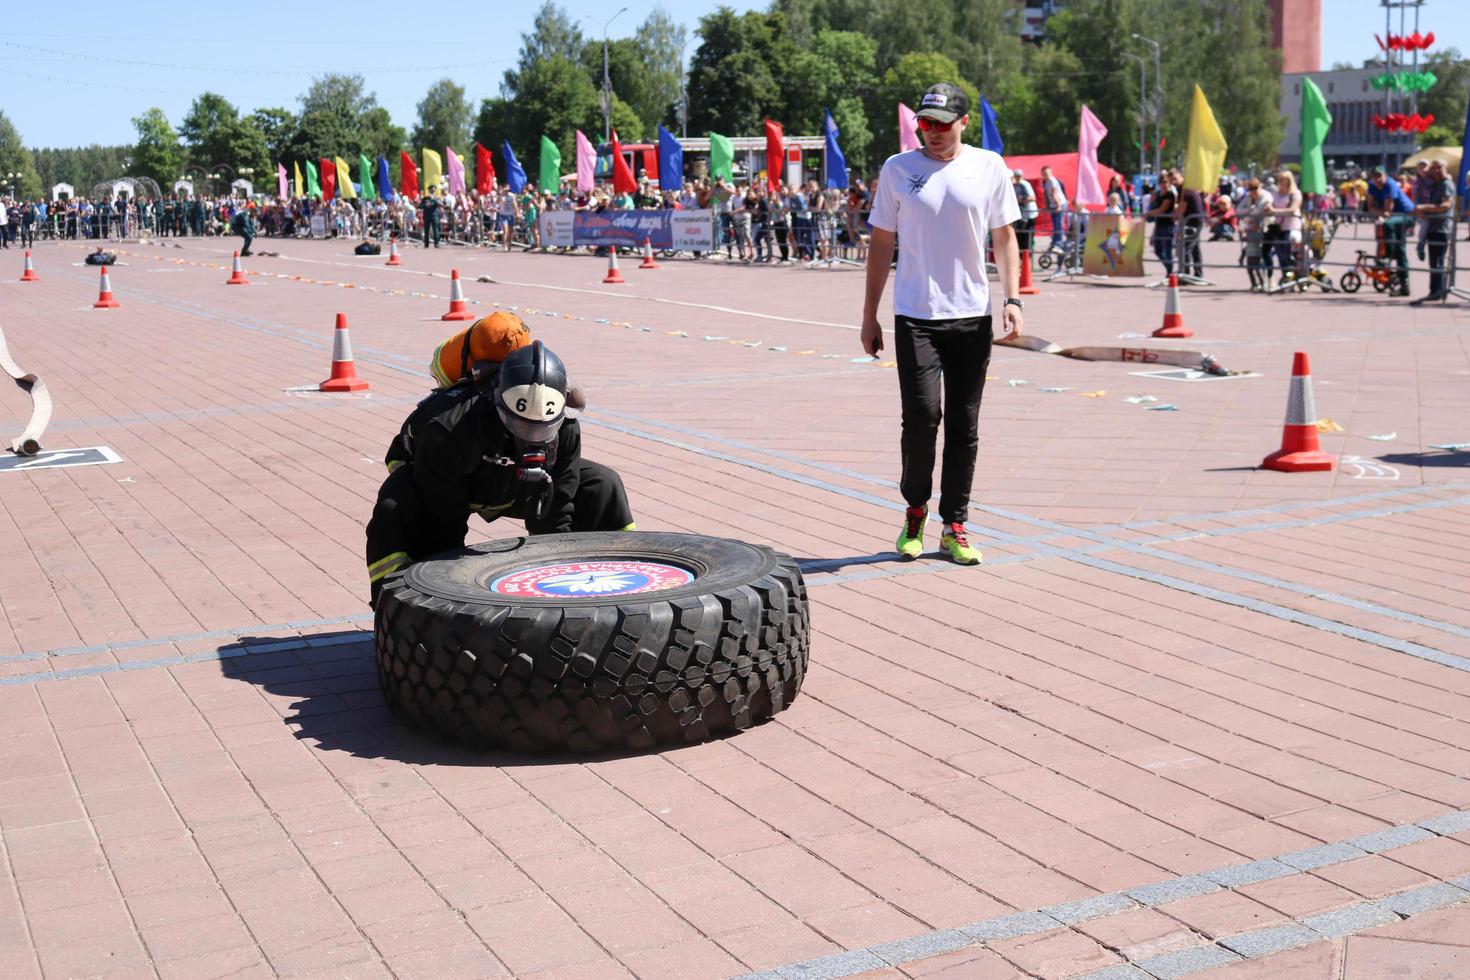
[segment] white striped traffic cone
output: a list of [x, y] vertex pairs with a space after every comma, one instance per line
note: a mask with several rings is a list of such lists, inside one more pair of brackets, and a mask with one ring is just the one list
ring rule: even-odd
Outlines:
[[99, 296], [93, 308], [116, 308], [121, 305], [112, 295], [107, 267], [102, 265], [101, 270]]
[[398, 249], [397, 240], [395, 236], [390, 243], [390, 256], [384, 265], [391, 266], [399, 266], [402, 264]]
[[459, 274], [457, 269], [452, 269], [451, 276], [451, 291], [449, 311], [440, 318], [445, 321], [466, 321], [476, 319], [475, 315], [467, 309]]
[[31, 253], [28, 248], [24, 254], [24, 259], [23, 274], [19, 281], [24, 282], [30, 282], [39, 281], [39, 277], [35, 272], [33, 266]]
[[240, 255], [238, 250], [233, 253], [232, 273], [230, 277], [226, 282], [227, 285], [250, 285], [249, 281], [245, 278], [241, 263]]
[[369, 383], [357, 376], [345, 314], [337, 313], [333, 345], [333, 353], [330, 378], [319, 384], [319, 392], [352, 392], [369, 390]]
[[1334, 468], [1335, 458], [1322, 450], [1319, 444], [1316, 413], [1307, 353], [1297, 352], [1294, 356], [1290, 392], [1283, 432], [1281, 448], [1264, 459], [1260, 465], [1264, 468], [1288, 472], [1330, 471]]
[[646, 237], [645, 239], [642, 262], [639, 267], [641, 269], [659, 269], [659, 265], [655, 262], [651, 245], [651, 237]]
[[609, 246], [609, 259], [608, 270], [602, 282], [605, 284], [623, 284], [625, 281], [621, 275], [618, 266], [617, 259], [616, 246]]
[[1195, 334], [1184, 325], [1180, 304], [1177, 275], [1170, 274], [1168, 278], [1165, 300], [1165, 306], [1162, 325], [1151, 335], [1156, 338], [1169, 338], [1178, 339], [1189, 338]]

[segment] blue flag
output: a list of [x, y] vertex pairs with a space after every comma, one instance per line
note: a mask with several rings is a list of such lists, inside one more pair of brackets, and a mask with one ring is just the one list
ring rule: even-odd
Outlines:
[[981, 100], [982, 129], [981, 144], [982, 148], [990, 150], [998, 154], [1003, 154], [1003, 142], [997, 127], [997, 116], [993, 108], [986, 98], [982, 95]]
[[395, 200], [395, 193], [393, 189], [388, 163], [385, 157], [380, 155], [377, 160], [375, 181], [379, 198], [387, 203]]
[[508, 141], [504, 140], [502, 144], [502, 153], [506, 165], [508, 186], [513, 193], [521, 193], [528, 181], [526, 173], [516, 157]]
[[682, 188], [683, 177], [682, 148], [676, 137], [660, 124], [658, 130], [658, 161], [659, 185], [661, 189], [677, 191]]
[[829, 110], [824, 110], [825, 115], [824, 126], [825, 145], [824, 182], [827, 188], [846, 188], [848, 184], [847, 164], [838, 143], [840, 132]]
[[1467, 116], [1463, 141], [1462, 158], [1458, 175], [1457, 190], [1462, 196], [1467, 194], [1467, 174], [1470, 174], [1470, 108], [1467, 108]]

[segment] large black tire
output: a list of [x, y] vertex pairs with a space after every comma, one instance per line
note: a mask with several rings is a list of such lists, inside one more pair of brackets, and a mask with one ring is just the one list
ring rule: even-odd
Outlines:
[[[795, 560], [760, 546], [688, 534], [631, 532], [562, 534], [488, 542], [412, 565], [386, 579], [375, 610], [375, 652], [382, 689], [392, 710], [414, 727], [480, 748], [592, 751], [644, 749], [660, 744], [695, 742], [745, 728], [784, 709], [798, 694], [809, 659], [809, 610], [804, 581]], [[623, 585], [655, 577], [639, 591], [615, 595], [550, 596], [506, 593], [494, 590], [590, 588], [594, 577], [624, 574]], [[564, 566], [591, 562], [637, 563], [651, 574], [602, 571], [552, 574]], [[659, 586], [660, 574], [677, 582]]]

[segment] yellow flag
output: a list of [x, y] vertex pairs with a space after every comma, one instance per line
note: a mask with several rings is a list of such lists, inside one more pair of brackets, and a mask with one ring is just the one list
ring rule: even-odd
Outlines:
[[349, 199], [354, 199], [358, 196], [352, 182], [352, 169], [341, 156], [337, 156], [334, 160], [337, 176], [336, 192], [339, 197]]
[[1195, 84], [1188, 133], [1184, 188], [1202, 191], [1213, 191], [1217, 186], [1220, 172], [1223, 166], [1228, 148], [1228, 144], [1200, 87]]
[[304, 196], [306, 192], [299, 161], [293, 162], [294, 182], [294, 188], [293, 192], [297, 197]]
[[424, 193], [437, 195], [444, 193], [442, 156], [436, 151], [424, 147], [422, 151], [423, 161], [423, 173], [421, 179], [421, 185]]

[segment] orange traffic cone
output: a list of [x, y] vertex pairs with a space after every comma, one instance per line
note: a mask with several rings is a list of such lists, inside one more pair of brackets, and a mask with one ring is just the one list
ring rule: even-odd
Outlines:
[[391, 266], [399, 266], [402, 264], [399, 253], [396, 236], [390, 241], [390, 256], [384, 265]]
[[250, 285], [249, 281], [245, 278], [241, 264], [240, 255], [237, 249], [233, 256], [232, 273], [230, 277], [226, 282], [227, 285]]
[[1262, 461], [1261, 467], [1286, 472], [1329, 471], [1334, 468], [1335, 458], [1321, 450], [1318, 437], [1317, 420], [1307, 353], [1297, 352], [1294, 356], [1290, 391], [1281, 447]]
[[645, 239], [643, 254], [643, 259], [639, 267], [641, 269], [659, 269], [659, 265], [655, 262], [651, 246], [651, 238], [647, 237]]
[[626, 281], [622, 278], [618, 267], [616, 250], [616, 246], [609, 246], [609, 259], [608, 270], [602, 282], [605, 284], [622, 284]]
[[331, 377], [319, 384], [319, 392], [351, 392], [369, 390], [369, 383], [357, 376], [350, 341], [346, 316], [338, 312], [336, 319], [331, 370]]
[[28, 248], [24, 254], [24, 261], [23, 274], [19, 281], [24, 282], [30, 282], [39, 281], [39, 277], [35, 272], [33, 266], [31, 253]]
[[1039, 294], [1040, 290], [1033, 282], [1031, 263], [1031, 255], [1029, 249], [1023, 249], [1020, 253], [1020, 264], [1019, 293], [1023, 295]]
[[451, 276], [450, 310], [442, 316], [440, 320], [451, 321], [464, 321], [476, 319], [475, 315], [467, 309], [462, 287], [457, 269], [452, 269]]
[[1180, 305], [1177, 275], [1170, 274], [1168, 278], [1162, 326], [1151, 334], [1156, 338], [1168, 338], [1179, 339], [1193, 337], [1193, 332], [1184, 326]]
[[114, 299], [111, 290], [107, 267], [103, 266], [101, 270], [99, 297], [93, 308], [116, 308], [120, 306], [119, 302]]

